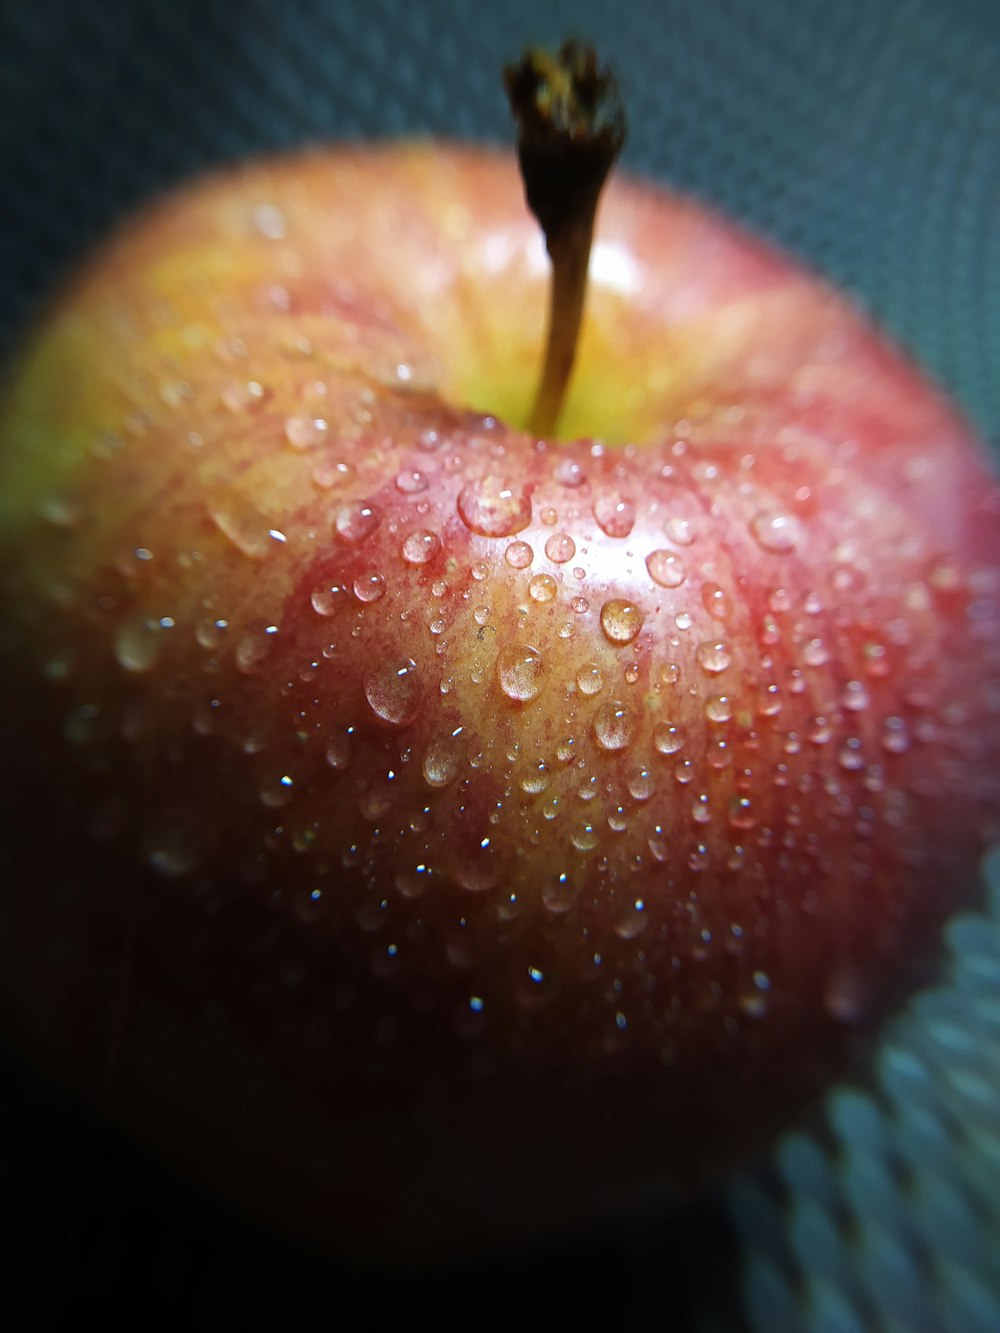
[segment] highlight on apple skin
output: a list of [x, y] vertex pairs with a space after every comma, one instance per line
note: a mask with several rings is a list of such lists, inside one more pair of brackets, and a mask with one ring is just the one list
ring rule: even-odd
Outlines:
[[761, 1142], [822, 1087], [863, 1031], [932, 966], [941, 921], [976, 890], [977, 861], [1000, 826], [1000, 490], [969, 427], [905, 359], [821, 281], [696, 204], [627, 180], [613, 182], [601, 207], [579, 360], [557, 441], [524, 433], [545, 322], [546, 262], [510, 158], [485, 151], [424, 144], [320, 151], [243, 166], [199, 181], [161, 201], [110, 239], [48, 313], [9, 377], [0, 411], [0, 620], [8, 863], [0, 899], [0, 1023], [31, 1057], [175, 1166], [258, 1218], [343, 1253], [414, 1256], [510, 1243], [685, 1192]]

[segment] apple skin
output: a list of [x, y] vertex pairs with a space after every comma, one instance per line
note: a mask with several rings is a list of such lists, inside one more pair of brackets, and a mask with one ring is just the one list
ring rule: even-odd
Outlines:
[[547, 265], [508, 156], [427, 144], [319, 151], [243, 166], [192, 184], [130, 222], [94, 257], [46, 317], [10, 378], [0, 412], [1, 591], [8, 842], [0, 914], [0, 1019], [11, 1040], [167, 1161], [258, 1219], [343, 1254], [415, 1258], [508, 1244], [683, 1194], [762, 1142], [840, 1070], [852, 1044], [931, 966], [942, 919], [976, 891], [977, 860], [1000, 826], [1000, 490], [969, 427], [907, 360], [818, 279], [692, 202], [619, 178], [602, 202], [583, 345], [559, 443], [520, 433], [543, 338]]

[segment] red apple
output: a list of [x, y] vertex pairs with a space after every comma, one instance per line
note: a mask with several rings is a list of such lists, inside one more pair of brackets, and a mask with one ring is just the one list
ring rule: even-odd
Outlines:
[[839, 1067], [850, 1032], [875, 1021], [928, 963], [942, 918], [974, 889], [978, 857], [1000, 827], [1000, 491], [968, 426], [912, 366], [824, 283], [695, 204], [637, 183], [614, 182], [601, 208], [582, 346], [559, 441], [523, 432], [545, 325], [547, 262], [510, 158], [482, 151], [425, 145], [317, 152], [230, 169], [173, 195], [118, 232], [49, 313], [14, 372], [0, 411], [4, 720], [10, 865], [0, 900], [0, 1017], [24, 1050], [169, 1161], [274, 1225], [355, 1254], [440, 1253], [538, 1233], [689, 1188], [776, 1129]]

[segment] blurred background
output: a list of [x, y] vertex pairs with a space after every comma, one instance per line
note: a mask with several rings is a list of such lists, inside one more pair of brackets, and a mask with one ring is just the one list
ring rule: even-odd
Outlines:
[[[995, 450], [1000, 451], [1000, 12], [996, 0], [632, 0], [493, 0], [483, 7], [458, 0], [112, 0], [0, 0], [0, 356], [6, 357], [34, 311], [93, 241], [129, 207], [196, 171], [249, 154], [328, 139], [428, 134], [509, 142], [512, 135], [498, 67], [528, 44], [577, 35], [596, 42], [620, 72], [632, 121], [625, 166], [711, 200], [799, 254], [850, 291], [955, 395]], [[889, 1024], [858, 1083], [834, 1090], [823, 1107], [768, 1154], [682, 1216], [657, 1217], [541, 1253], [507, 1255], [473, 1267], [407, 1276], [350, 1271], [261, 1238], [182, 1188], [83, 1117], [9, 1054], [0, 1056], [0, 1221], [15, 1239], [0, 1269], [30, 1287], [38, 1321], [65, 1320], [82, 1307], [234, 1319], [271, 1308], [287, 1316], [319, 1299], [331, 1319], [365, 1300], [374, 1326], [425, 1315], [448, 1327], [764, 1330], [995, 1333], [1000, 1329], [1000, 857], [993, 857], [983, 909], [950, 925], [942, 981]]]

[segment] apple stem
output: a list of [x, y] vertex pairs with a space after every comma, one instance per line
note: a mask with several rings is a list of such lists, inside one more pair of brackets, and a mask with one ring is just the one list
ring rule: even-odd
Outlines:
[[582, 320], [593, 230], [600, 193], [626, 138], [626, 119], [614, 73], [599, 64], [593, 48], [571, 40], [554, 53], [532, 48], [526, 51], [519, 63], [504, 68], [504, 82], [518, 127], [518, 153], [527, 202], [543, 230], [552, 267], [545, 364], [526, 428], [540, 436], [555, 433], [573, 368]]

